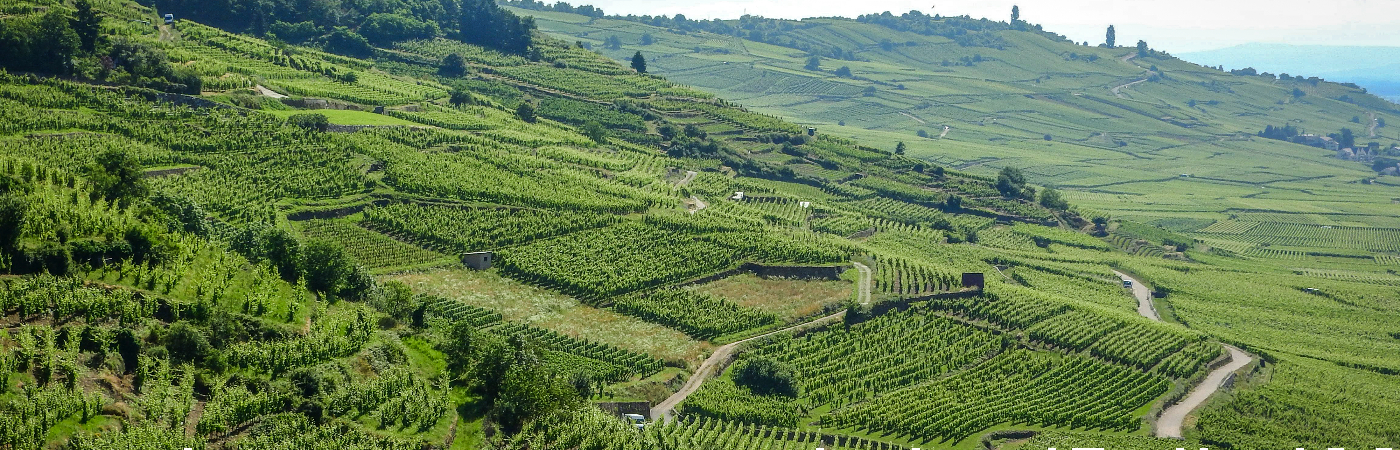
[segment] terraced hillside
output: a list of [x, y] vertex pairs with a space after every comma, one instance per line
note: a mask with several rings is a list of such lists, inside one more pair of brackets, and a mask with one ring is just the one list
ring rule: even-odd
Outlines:
[[[1394, 256], [1382, 235], [1400, 230], [1389, 217], [1399, 193], [1395, 177], [1377, 177], [1371, 163], [1339, 160], [1332, 151], [1258, 137], [1266, 128], [1287, 126], [1324, 136], [1350, 129], [1357, 145], [1382, 153], [1400, 141], [1400, 133], [1376, 125], [1400, 115], [1399, 108], [1356, 87], [1306, 77], [1229, 73], [1179, 60], [1162, 51], [1080, 45], [1021, 21], [1015, 24], [957, 17], [875, 14], [856, 19], [771, 20], [755, 17], [725, 21], [679, 21], [672, 18], [595, 17], [552, 11], [516, 9], [536, 17], [541, 29], [561, 38], [580, 41], [613, 58], [626, 60], [639, 50], [649, 57], [649, 70], [756, 110], [885, 149], [904, 141], [910, 156], [976, 174], [990, 175], [1004, 167], [1022, 168], [1034, 183], [1061, 188], [1078, 207], [1184, 234], [1209, 246], [1294, 267], [1323, 267], [1334, 263], [1329, 254]], [[1225, 231], [1235, 221], [1257, 221], [1261, 227]], [[1347, 270], [1385, 272], [1379, 264], [1360, 264]], [[818, 66], [808, 67], [812, 55], [818, 55]]]
[[[66, 52], [65, 61], [0, 58], [0, 174], [0, 448], [484, 448], [972, 448], [1006, 430], [1053, 444], [1092, 437], [1148, 445], [1160, 410], [1189, 393], [1228, 343], [1260, 357], [1231, 378], [1234, 386], [1195, 414], [1181, 446], [1381, 446], [1400, 432], [1395, 286], [1363, 264], [1392, 264], [1383, 252], [1341, 269], [1293, 267], [1251, 254], [1186, 245], [1165, 251], [1183, 235], [1074, 207], [1014, 169], [987, 175], [899, 152], [894, 145], [845, 138], [738, 106], [721, 97], [626, 68], [577, 44], [530, 33], [529, 22], [486, 2], [456, 2], [452, 14], [432, 8], [370, 12], [375, 4], [297, 11], [306, 22], [265, 24], [276, 40], [258, 30], [259, 7], [233, 18], [198, 9], [168, 25], [156, 9], [129, 2], [36, 0], [4, 6], [0, 32], [6, 57], [33, 50]], [[620, 402], [637, 411], [673, 404], [676, 416], [637, 429], [593, 404]], [[1117, 272], [1151, 283], [1164, 322], [1142, 317]], [[1206, 233], [1251, 232], [1267, 220], [1257, 217], [1213, 225]], [[1337, 227], [1360, 252], [1385, 233]], [[964, 273], [986, 274], [982, 287], [963, 286]]]

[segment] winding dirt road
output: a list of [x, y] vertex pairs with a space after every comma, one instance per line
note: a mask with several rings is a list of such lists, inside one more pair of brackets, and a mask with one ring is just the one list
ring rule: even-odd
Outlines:
[[[1222, 345], [1230, 355], [1230, 362], [1213, 370], [1179, 402], [1164, 409], [1157, 420], [1154, 434], [1158, 437], [1167, 438], [1181, 438], [1184, 421], [1189, 414], [1204, 403], [1212, 395], [1218, 391], [1227, 377], [1234, 372], [1243, 368], [1253, 362], [1253, 357], [1244, 351], [1229, 345]], [[1133, 282], [1132, 292], [1138, 301], [1138, 313], [1144, 317], [1157, 321], [1161, 320], [1152, 302], [1151, 291], [1139, 280], [1117, 270], [1113, 272], [1122, 278]]]
[[1137, 312], [1142, 316], [1156, 321], [1161, 321], [1160, 317], [1153, 304], [1151, 292], [1142, 282], [1123, 273], [1115, 270], [1114, 273], [1124, 280], [1130, 280], [1133, 282], [1132, 291], [1138, 302]]
[[1186, 416], [1202, 404], [1213, 394], [1219, 390], [1227, 377], [1234, 372], [1243, 368], [1252, 362], [1253, 358], [1247, 353], [1233, 346], [1223, 345], [1231, 356], [1231, 362], [1214, 370], [1182, 400], [1178, 403], [1167, 408], [1163, 411], [1157, 422], [1155, 433], [1156, 437], [1171, 438], [1182, 438], [1182, 426]]
[[[717, 348], [702, 364], [692, 377], [674, 394], [651, 409], [651, 420], [663, 418], [670, 420], [676, 407], [700, 388], [705, 380], [712, 376], [718, 375], [718, 367], [729, 359], [742, 344], [773, 335], [817, 326], [844, 318], [845, 310], [808, 322], [735, 342]], [[860, 273], [861, 278], [858, 284], [857, 299], [863, 306], [870, 303], [872, 273], [869, 267], [857, 262], [852, 263]]]
[[1140, 80], [1129, 83], [1115, 87], [1109, 90], [1117, 97], [1120, 98], [1128, 98], [1121, 93], [1122, 89], [1146, 82], [1149, 80], [1145, 78]]

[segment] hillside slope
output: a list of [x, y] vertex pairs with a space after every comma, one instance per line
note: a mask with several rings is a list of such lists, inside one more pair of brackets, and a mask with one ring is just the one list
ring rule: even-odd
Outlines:
[[[1080, 46], [1040, 31], [955, 18], [932, 20], [982, 38], [970, 40], [896, 30], [877, 21], [823, 18], [792, 21], [751, 18], [720, 23], [734, 32], [720, 35], [697, 30], [721, 27], [712, 23], [681, 25], [668, 19], [597, 18], [559, 12], [516, 10], [535, 17], [542, 30], [563, 38], [581, 40], [609, 56], [623, 60], [639, 50], [648, 56], [652, 71], [761, 111], [886, 148], [905, 141], [910, 155], [973, 173], [990, 174], [1003, 167], [1022, 167], [1031, 181], [1072, 191], [1068, 195], [1079, 207], [1191, 235], [1230, 251], [1264, 254], [1269, 248], [1306, 253], [1392, 254], [1386, 245], [1287, 241], [1291, 235], [1265, 232], [1269, 226], [1356, 227], [1391, 235], [1398, 230], [1386, 211], [1400, 194], [1394, 177], [1375, 178], [1371, 163], [1339, 160], [1332, 151], [1257, 137], [1265, 128], [1289, 126], [1322, 136], [1351, 129], [1357, 146], [1377, 145], [1376, 154], [1400, 142], [1400, 135], [1384, 124], [1398, 115], [1395, 105], [1350, 86], [1313, 80], [1230, 74], [1190, 63], [1153, 50], [1139, 57], [1137, 49]], [[1247, 222], [1252, 231], [1217, 233], [1235, 220]], [[805, 68], [813, 49], [822, 49], [819, 69]], [[622, 45], [617, 50], [605, 45], [615, 36]]]
[[[315, 38], [296, 45], [182, 20], [164, 26], [156, 10], [125, 1], [99, 2], [97, 16], [83, 14], [85, 2], [38, 0], [6, 8], [0, 38], [33, 28], [61, 37], [73, 67], [25, 61], [24, 73], [0, 72], [0, 394], [0, 448], [333, 448], [338, 449], [757, 448], [825, 446], [838, 449], [976, 447], [989, 432], [1014, 428], [1054, 441], [1095, 437], [1147, 445], [1160, 406], [1189, 391], [1228, 342], [1262, 357], [1238, 375], [1237, 388], [1202, 412], [1186, 438], [1244, 448], [1308, 445], [1381, 446], [1398, 433], [1395, 276], [1366, 268], [1396, 260], [1329, 252], [1350, 265], [1323, 270], [1197, 246], [1179, 234], [1074, 208], [1012, 169], [988, 177], [904, 155], [896, 145], [870, 145], [753, 111], [662, 77], [638, 73], [573, 43], [535, 35], [520, 55], [464, 43], [460, 31], [379, 43], [356, 55]], [[760, 334], [676, 408], [682, 420], [635, 429], [590, 402], [660, 403], [695, 374], [710, 351]], [[1166, 323], [1142, 317], [1115, 270], [1153, 284]], [[71, 38], [87, 17], [102, 33], [89, 50]], [[768, 333], [823, 318], [802, 334]], [[1396, 242], [1377, 232], [1351, 245]]]

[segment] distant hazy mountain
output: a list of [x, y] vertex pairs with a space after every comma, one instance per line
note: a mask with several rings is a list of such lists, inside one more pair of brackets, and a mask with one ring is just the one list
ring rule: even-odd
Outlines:
[[1252, 43], [1216, 50], [1178, 54], [1180, 58], [1200, 64], [1212, 66], [1223, 65], [1228, 69], [1249, 67], [1273, 73], [1287, 73], [1291, 75], [1316, 76], [1339, 82], [1352, 82], [1362, 85], [1372, 92], [1395, 101], [1400, 99], [1400, 47], [1324, 46], [1307, 46]]

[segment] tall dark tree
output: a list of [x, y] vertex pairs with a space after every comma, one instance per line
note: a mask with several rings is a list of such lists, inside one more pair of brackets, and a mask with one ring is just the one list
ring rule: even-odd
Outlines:
[[91, 2], [88, 0], [78, 0], [75, 4], [76, 12], [71, 22], [71, 26], [79, 38], [80, 45], [82, 50], [89, 53], [95, 51], [96, 42], [100, 34], [100, 29], [101, 19], [93, 9]]
[[444, 58], [439, 67], [439, 74], [448, 77], [459, 77], [465, 74], [467, 70], [467, 66], [464, 59], [458, 53], [452, 53]]
[[327, 241], [315, 240], [307, 244], [304, 249], [303, 264], [307, 286], [314, 293], [336, 295], [346, 283], [353, 271], [355, 265], [344, 252], [343, 247]]
[[31, 54], [27, 56], [33, 59], [33, 65], [36, 69], [59, 74], [69, 74], [72, 69], [72, 59], [80, 47], [80, 38], [71, 26], [68, 17], [57, 9], [52, 9], [38, 20], [37, 33], [31, 41]]
[[808, 59], [804, 68], [813, 71], [820, 70], [821, 58], [814, 55]]
[[12, 192], [0, 193], [0, 255], [13, 255], [18, 248], [29, 207], [25, 198]]
[[1110, 48], [1116, 47], [1116, 31], [1114, 26], [1110, 25], [1107, 30], [1106, 35], [1105, 45]]
[[1010, 198], [1020, 198], [1024, 196], [1027, 190], [1025, 178], [1021, 170], [1011, 167], [1005, 167], [1000, 171], [996, 185], [996, 189], [1005, 197]]
[[1011, 16], [1011, 21], [1014, 23], [1020, 20], [1020, 11], [1018, 6], [1013, 5]]
[[97, 156], [95, 164], [88, 169], [88, 176], [94, 189], [94, 193], [99, 194], [109, 199], [128, 201], [132, 199], [145, 196], [149, 190], [141, 166], [137, 160], [124, 152], [113, 150], [109, 150]]
[[462, 4], [461, 16], [459, 21], [461, 41], [498, 49], [510, 53], [521, 55], [527, 54], [533, 43], [533, 32], [536, 27], [532, 17], [522, 18], [500, 7], [492, 0], [464, 0]]
[[647, 73], [647, 65], [646, 61], [644, 57], [640, 51], [637, 51], [633, 57], [631, 63], [631, 67], [639, 73]]
[[536, 120], [536, 113], [534, 105], [528, 101], [522, 101], [517, 108], [516, 113], [517, 117], [521, 120], [530, 123], [534, 123]]
[[903, 141], [898, 142], [894, 153], [897, 155], [904, 155], [907, 148]]
[[1137, 51], [1139, 57], [1145, 57], [1149, 56], [1150, 50], [1147, 43], [1143, 40], [1139, 40], [1137, 44]]

